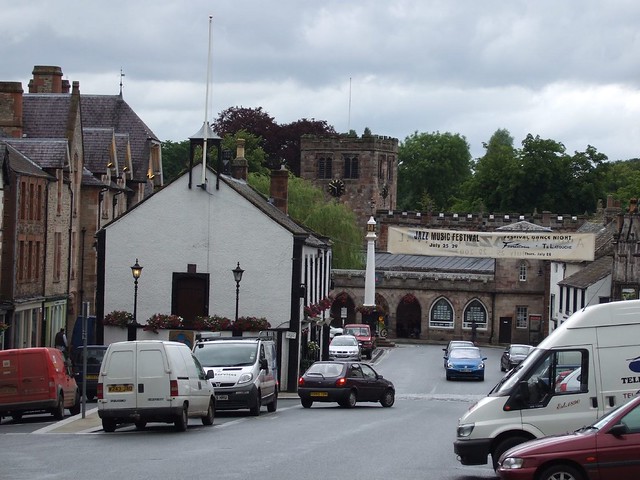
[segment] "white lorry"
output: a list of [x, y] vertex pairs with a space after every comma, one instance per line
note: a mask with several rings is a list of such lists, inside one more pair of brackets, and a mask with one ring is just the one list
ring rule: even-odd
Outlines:
[[[527, 440], [576, 430], [592, 423], [603, 414], [633, 398], [640, 388], [640, 299], [589, 306], [575, 313], [538, 345], [520, 365], [507, 373], [486, 397], [475, 404], [459, 419], [454, 451], [462, 465], [480, 465], [488, 463], [488, 454], [492, 456], [494, 469], [501, 454], [508, 449]], [[564, 378], [580, 367], [579, 381], [563, 382]]]

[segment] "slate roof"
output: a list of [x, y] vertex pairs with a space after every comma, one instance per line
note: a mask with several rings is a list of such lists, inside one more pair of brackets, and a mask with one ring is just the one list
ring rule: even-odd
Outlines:
[[[295, 235], [307, 236], [306, 242], [308, 245], [320, 247], [330, 244], [329, 240], [318, 235], [302, 226], [295, 221], [278, 208], [268, 201], [266, 197], [254, 189], [245, 181], [236, 179], [230, 176], [224, 175], [220, 175], [220, 180], [237, 192], [273, 220]], [[210, 173], [209, 182], [215, 181], [215, 177], [216, 173], [207, 167]]]
[[151, 130], [119, 95], [87, 95], [81, 94], [81, 107], [83, 128], [112, 128], [117, 133], [128, 133], [133, 163], [134, 180], [146, 181], [147, 168], [150, 155], [149, 140], [161, 142]]
[[24, 138], [20, 139], [10, 138], [2, 140], [6, 143], [10, 145], [21, 153], [20, 154], [34, 162], [41, 168], [62, 169], [69, 160], [68, 144], [65, 139], [47, 138], [38, 138], [38, 139]]
[[376, 252], [375, 257], [376, 270], [397, 271], [440, 271], [466, 273], [491, 274], [495, 273], [495, 259], [491, 258], [460, 257], [448, 256], [433, 256], [401, 254], [393, 254], [386, 252]]
[[46, 178], [53, 180], [56, 179], [48, 174], [35, 163], [18, 150], [9, 144], [4, 144], [0, 143], [0, 151], [5, 150], [5, 148], [8, 153], [7, 159], [8, 163], [8, 167], [16, 173], [21, 174]]
[[519, 221], [514, 223], [506, 225], [496, 228], [496, 231], [510, 231], [547, 232], [551, 232], [553, 229], [539, 225], [526, 221]]
[[[80, 105], [83, 128], [111, 128], [116, 133], [128, 133], [133, 164], [134, 180], [145, 182], [150, 154], [150, 140], [161, 142], [151, 130], [119, 95], [90, 95], [80, 94]], [[30, 94], [23, 95], [23, 132], [27, 138], [66, 138], [66, 132], [71, 101], [71, 94]]]
[[584, 289], [592, 285], [606, 277], [612, 273], [613, 265], [613, 256], [603, 256], [591, 262], [588, 262], [583, 269], [564, 279], [557, 283], [562, 286], [576, 287], [574, 288]]
[[114, 132], [113, 128], [83, 128], [84, 160], [84, 166], [90, 171], [95, 174], [101, 175], [107, 173], [107, 165], [111, 160], [112, 147], [114, 140]]

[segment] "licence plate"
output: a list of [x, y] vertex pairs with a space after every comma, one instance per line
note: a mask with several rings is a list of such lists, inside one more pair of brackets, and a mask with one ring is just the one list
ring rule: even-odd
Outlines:
[[108, 385], [108, 392], [111, 393], [121, 393], [132, 392], [133, 390], [133, 384], [112, 384]]
[[326, 397], [328, 396], [328, 392], [310, 392], [310, 396], [313, 397]]
[[0, 389], [0, 393], [5, 394], [9, 394], [9, 395], [13, 394], [17, 394], [17, 387], [13, 386], [5, 386], [1, 388]]
[[86, 379], [89, 380], [97, 380], [98, 376], [97, 374], [88, 374], [87, 376], [86, 374]]
[[228, 399], [228, 395], [215, 395], [216, 400], [223, 401], [227, 401]]
[[461, 372], [465, 373], [469, 373], [472, 371], [469, 369], [462, 369]]

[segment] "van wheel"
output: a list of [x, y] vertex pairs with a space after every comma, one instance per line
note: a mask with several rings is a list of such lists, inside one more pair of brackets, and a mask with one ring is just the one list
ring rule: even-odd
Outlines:
[[256, 399], [254, 404], [250, 409], [250, 415], [254, 416], [258, 416], [260, 415], [261, 403], [261, 392], [259, 391], [258, 390]]
[[147, 422], [143, 420], [138, 420], [134, 422], [134, 424], [137, 430], [144, 430], [147, 424]]
[[188, 406], [184, 405], [181, 413], [176, 418], [174, 422], [175, 428], [176, 431], [183, 432], [187, 430], [188, 422]]
[[505, 439], [498, 444], [492, 453], [492, 459], [494, 471], [496, 471], [498, 467], [498, 461], [501, 455], [508, 450], [513, 447], [529, 440], [529, 438], [521, 436], [513, 436]]
[[18, 421], [21, 420], [23, 415], [22, 412], [11, 412], [10, 416], [14, 421]]
[[114, 432], [116, 428], [117, 424], [115, 420], [111, 418], [103, 418], [102, 421], [102, 426], [104, 431], [108, 433]]
[[77, 415], [80, 413], [81, 409], [81, 400], [80, 396], [78, 392], [76, 392], [75, 402], [73, 406], [71, 406], [69, 410], [70, 410], [71, 415]]
[[274, 394], [273, 400], [271, 403], [267, 404], [267, 411], [273, 413], [271, 412], [275, 412], [277, 409], [277, 403], [278, 399], [277, 390]]
[[56, 420], [62, 420], [64, 417], [64, 399], [61, 393], [58, 397], [58, 402], [56, 406], [51, 412], [53, 416]]
[[214, 421], [215, 411], [214, 404], [213, 400], [210, 400], [207, 412], [207, 414], [201, 418], [203, 425], [208, 426], [209, 426], [213, 425]]

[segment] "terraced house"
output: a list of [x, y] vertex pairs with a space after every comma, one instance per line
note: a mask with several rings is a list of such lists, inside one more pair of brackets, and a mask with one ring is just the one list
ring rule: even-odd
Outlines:
[[97, 277], [95, 234], [103, 225], [119, 216], [163, 185], [161, 142], [124, 100], [121, 90], [117, 95], [81, 95], [79, 82], [64, 80], [62, 69], [56, 66], [35, 66], [25, 94], [21, 82], [10, 81], [0, 82], [0, 153], [2, 189], [1, 193], [0, 318], [0, 348], [16, 348], [53, 345], [54, 335], [62, 326], [71, 331], [84, 303], [88, 302], [90, 313], [94, 313]]

